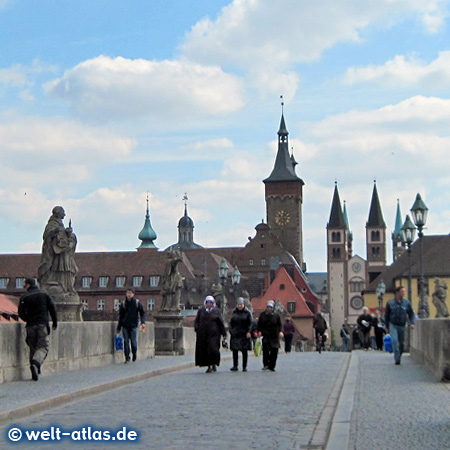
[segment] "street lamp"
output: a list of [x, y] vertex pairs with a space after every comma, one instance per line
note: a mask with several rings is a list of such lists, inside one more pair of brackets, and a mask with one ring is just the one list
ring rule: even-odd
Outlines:
[[237, 265], [235, 265], [231, 277], [232, 282], [233, 286], [233, 292], [236, 303], [237, 301], [238, 296], [237, 294], [238, 290], [238, 286], [240, 282], [241, 274], [239, 270]]
[[415, 236], [416, 228], [414, 224], [411, 220], [408, 214], [404, 223], [402, 227], [402, 233], [404, 241], [407, 245], [408, 259], [408, 300], [412, 303], [412, 284], [411, 263], [411, 246], [414, 240]]
[[378, 298], [380, 314], [382, 313], [383, 305], [383, 301], [384, 295], [386, 291], [386, 286], [382, 279], [378, 285], [376, 289], [376, 293]]
[[419, 318], [425, 318], [429, 317], [429, 309], [428, 300], [425, 295], [424, 285], [425, 285], [423, 265], [423, 229], [426, 223], [428, 209], [418, 192], [415, 202], [410, 210], [412, 214], [414, 223], [418, 229], [420, 257], [420, 268], [419, 291], [420, 298], [418, 310], [418, 314]]
[[228, 266], [226, 262], [225, 258], [222, 258], [221, 262], [218, 268], [218, 273], [220, 280], [222, 288], [222, 294], [221, 307], [222, 313], [224, 316], [225, 312], [225, 292], [224, 288], [227, 277], [229, 267]]

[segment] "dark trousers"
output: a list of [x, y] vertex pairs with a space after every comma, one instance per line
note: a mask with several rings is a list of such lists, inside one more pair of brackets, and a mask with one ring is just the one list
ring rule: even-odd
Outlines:
[[26, 342], [29, 347], [30, 351], [29, 360], [30, 364], [35, 364], [39, 369], [47, 356], [49, 347], [49, 341], [48, 330], [47, 325], [40, 324], [38, 325], [32, 325], [26, 327]]
[[[242, 350], [242, 366], [243, 368], [247, 368], [248, 356], [248, 351], [246, 350]], [[233, 354], [233, 366], [237, 368], [238, 366], [238, 356], [239, 350], [232, 350]]]
[[133, 356], [137, 356], [137, 327], [131, 328], [123, 327], [122, 332], [124, 343], [124, 354], [126, 361], [130, 361], [130, 341], [131, 343], [131, 351]]
[[267, 340], [268, 339], [263, 339], [263, 367], [267, 367], [271, 370], [275, 369], [278, 353], [279, 350], [278, 347], [271, 347], [270, 342], [266, 342]]
[[369, 349], [371, 346], [371, 341], [370, 332], [366, 332], [360, 331], [359, 334], [360, 335], [361, 347], [364, 349]]
[[285, 345], [285, 352], [287, 353], [291, 352], [292, 341], [293, 339], [293, 334], [286, 334], [284, 335]]

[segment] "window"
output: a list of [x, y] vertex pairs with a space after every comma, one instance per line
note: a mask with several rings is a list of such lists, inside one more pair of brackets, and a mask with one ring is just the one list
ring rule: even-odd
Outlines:
[[263, 243], [261, 243], [260, 246], [261, 249], [265, 249], [265, 244]]
[[341, 257], [341, 253], [340, 248], [333, 248], [332, 251], [332, 257], [336, 259], [340, 258]]
[[7, 287], [8, 282], [8, 278], [0, 278], [0, 289], [6, 289]]
[[380, 231], [372, 231], [371, 234], [371, 241], [374, 242], [379, 242], [380, 240]]
[[91, 282], [91, 277], [82, 277], [82, 288], [90, 288]]
[[375, 258], [379, 258], [380, 256], [380, 247], [372, 247], [372, 257]]
[[285, 285], [284, 284], [280, 284], [280, 290], [285, 290]]
[[20, 289], [24, 287], [24, 284], [25, 278], [16, 278], [16, 289]]
[[117, 276], [116, 279], [116, 287], [119, 288], [123, 288], [125, 285], [126, 277], [122, 276]]
[[114, 311], [119, 311], [121, 301], [118, 299], [114, 299]]
[[356, 281], [358, 282], [350, 282], [350, 292], [359, 292], [363, 291], [364, 287], [364, 282], [360, 281]]
[[340, 242], [341, 240], [341, 233], [339, 232], [332, 232], [331, 238], [332, 237], [331, 241], [334, 242]]
[[134, 276], [133, 279], [133, 287], [141, 287], [142, 282], [142, 278], [144, 277], [140, 276]]
[[265, 266], [266, 264], [266, 259], [262, 258], [264, 259], [261, 259], [261, 266]]
[[107, 287], [108, 281], [108, 277], [104, 276], [103, 276], [99, 278], [99, 286], [100, 288], [104, 288]]
[[159, 282], [159, 276], [150, 276], [150, 286], [153, 287], [157, 287]]
[[104, 311], [105, 309], [105, 300], [103, 299], [99, 299], [101, 300], [97, 300], [97, 310], [100, 311]]
[[82, 299], [81, 302], [82, 307], [82, 311], [87, 311], [88, 309], [88, 300], [86, 299]]
[[147, 310], [150, 311], [155, 310], [155, 299], [153, 298], [149, 298], [147, 301]]
[[255, 260], [251, 259], [249, 261], [249, 266], [254, 266], [254, 261]]
[[296, 303], [294, 302], [287, 302], [287, 310], [290, 314], [291, 313], [295, 312], [296, 308]]

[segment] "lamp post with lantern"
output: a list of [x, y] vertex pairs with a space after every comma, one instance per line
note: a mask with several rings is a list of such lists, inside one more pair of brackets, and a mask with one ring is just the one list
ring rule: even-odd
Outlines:
[[418, 314], [419, 318], [425, 318], [429, 317], [429, 310], [428, 299], [425, 293], [425, 285], [423, 263], [423, 230], [425, 226], [428, 212], [428, 208], [423, 201], [419, 193], [418, 193], [415, 201], [410, 211], [413, 217], [413, 220], [418, 230], [420, 257], [420, 268], [419, 291], [420, 302], [419, 300]]
[[378, 299], [380, 314], [382, 314], [383, 308], [383, 301], [384, 295], [386, 291], [386, 286], [383, 280], [381, 280], [378, 285], [376, 289], [376, 292]]
[[221, 289], [222, 295], [221, 303], [220, 305], [223, 317], [225, 315], [226, 307], [225, 286], [226, 281], [229, 267], [228, 266], [226, 262], [225, 258], [222, 258], [221, 262], [218, 268], [218, 273], [221, 285]]
[[238, 295], [238, 286], [240, 282], [241, 274], [239, 270], [237, 265], [235, 265], [231, 277], [232, 282], [233, 286], [233, 291], [235, 299], [237, 300]]
[[402, 233], [404, 241], [407, 245], [408, 259], [408, 300], [412, 303], [412, 284], [411, 261], [411, 246], [413, 242], [415, 237], [416, 228], [411, 220], [409, 215], [407, 215], [404, 223], [402, 227]]

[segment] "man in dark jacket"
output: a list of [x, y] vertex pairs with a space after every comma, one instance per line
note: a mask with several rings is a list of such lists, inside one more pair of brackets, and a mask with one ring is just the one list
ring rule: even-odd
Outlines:
[[358, 316], [357, 321], [360, 339], [362, 348], [367, 351], [371, 346], [370, 332], [372, 323], [372, 317], [367, 307], [363, 307], [363, 311], [361, 315]]
[[41, 367], [48, 353], [50, 328], [49, 321], [49, 313], [53, 322], [53, 330], [57, 330], [57, 316], [55, 304], [50, 296], [37, 288], [35, 279], [29, 278], [25, 278], [24, 287], [27, 292], [23, 294], [20, 300], [18, 309], [19, 317], [26, 322], [26, 342], [30, 350], [29, 362], [33, 381], [37, 381], [41, 372]]
[[281, 318], [278, 313], [274, 312], [275, 302], [271, 300], [267, 302], [266, 310], [261, 313], [259, 317], [257, 326], [258, 332], [258, 336], [263, 338], [263, 370], [269, 370], [273, 372], [275, 371], [276, 362], [280, 345], [280, 338], [283, 337]]
[[142, 329], [145, 329], [145, 312], [142, 305], [136, 297], [135, 299], [135, 292], [133, 288], [129, 288], [126, 292], [126, 299], [121, 304], [119, 310], [119, 318], [117, 330], [118, 334], [122, 329], [122, 333], [124, 342], [124, 349], [125, 363], [130, 362], [130, 339], [131, 343], [132, 361], [136, 361], [137, 357], [137, 336], [139, 321], [139, 315]]
[[400, 286], [395, 289], [395, 298], [389, 301], [386, 306], [385, 315], [385, 324], [386, 330], [391, 336], [393, 350], [394, 354], [395, 364], [399, 365], [401, 361], [401, 356], [403, 352], [404, 342], [404, 334], [407, 317], [409, 317], [412, 329], [414, 328], [415, 318], [415, 314], [409, 301], [405, 299], [406, 289], [402, 286]]

